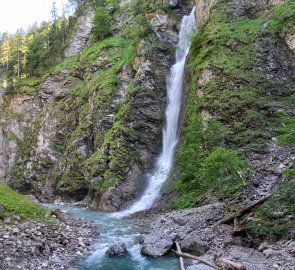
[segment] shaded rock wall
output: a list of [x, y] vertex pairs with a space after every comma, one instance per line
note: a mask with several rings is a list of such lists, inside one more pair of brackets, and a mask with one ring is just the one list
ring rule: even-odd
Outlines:
[[21, 141], [25, 139], [26, 135], [26, 129], [30, 122], [34, 120], [39, 113], [43, 105], [42, 100], [38, 97], [34, 95], [25, 94], [23, 95], [16, 95], [10, 96], [6, 98], [0, 99], [0, 168], [0, 178], [5, 181], [9, 180], [8, 172], [15, 162], [16, 156], [18, 150], [21, 145]]
[[[145, 185], [145, 173], [152, 168], [156, 155], [160, 152], [164, 114], [166, 102], [166, 77], [170, 66], [174, 59], [173, 47], [177, 41], [178, 24], [181, 17], [171, 17], [163, 11], [157, 11], [148, 15], [148, 19], [140, 27], [146, 31], [144, 35], [138, 36], [134, 40], [129, 35], [139, 35], [135, 31], [138, 23], [129, 19], [133, 13], [128, 4], [120, 11], [114, 13], [112, 22], [115, 34], [105, 40], [95, 42], [83, 50], [88, 41], [90, 32], [90, 23], [93, 13], [89, 12], [79, 19], [70, 45], [65, 52], [65, 56], [72, 56], [69, 63], [66, 57], [60, 68], [56, 67], [54, 72], [45, 78], [33, 93], [27, 96], [22, 94], [11, 95], [3, 99], [4, 113], [1, 119], [3, 126], [0, 133], [1, 151], [0, 162], [1, 174], [12, 187], [24, 193], [33, 193], [42, 201], [52, 201], [56, 199], [72, 201], [80, 201], [96, 209], [107, 211], [116, 211], [126, 206], [138, 196]], [[180, 14], [191, 8], [189, 3], [185, 1], [177, 9]], [[15, 129], [13, 138], [7, 135]], [[164, 22], [159, 23], [159, 17], [165, 18]], [[12, 116], [25, 115], [15, 120]], [[147, 16], [141, 14], [144, 21]]]

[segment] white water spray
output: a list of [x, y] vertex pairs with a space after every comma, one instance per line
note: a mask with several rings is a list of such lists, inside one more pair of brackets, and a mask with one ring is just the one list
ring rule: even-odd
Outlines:
[[190, 45], [190, 35], [192, 31], [196, 31], [195, 8], [194, 7], [190, 15], [183, 17], [179, 34], [179, 39], [176, 51], [176, 63], [171, 68], [170, 73], [167, 79], [167, 88], [168, 102], [166, 110], [166, 126], [163, 131], [163, 147], [162, 152], [157, 160], [157, 162], [153, 173], [148, 178], [148, 184], [146, 189], [140, 198], [136, 201], [127, 209], [114, 215], [124, 216], [143, 210], [148, 209], [152, 206], [158, 197], [161, 189], [164, 183], [167, 179], [171, 170], [176, 146], [178, 142], [178, 129], [183, 85], [184, 71], [187, 54], [188, 54]]

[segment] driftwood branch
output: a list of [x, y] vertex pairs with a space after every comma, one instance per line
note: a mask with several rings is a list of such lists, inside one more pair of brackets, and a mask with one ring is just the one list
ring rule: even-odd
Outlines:
[[248, 212], [253, 208], [265, 202], [271, 195], [268, 195], [254, 202], [239, 210], [234, 214], [230, 215], [230, 216], [223, 219], [217, 222], [215, 225], [216, 226], [223, 224], [226, 224], [231, 222], [236, 218]]
[[[183, 258], [180, 256], [179, 255], [180, 266], [181, 270], [185, 270]], [[181, 250], [179, 243], [176, 241], [175, 242], [177, 248], [177, 252], [182, 253]]]
[[246, 267], [243, 265], [239, 263], [236, 263], [230, 260], [223, 258], [219, 258], [221, 259], [217, 259], [221, 262], [227, 266], [233, 268], [231, 269], [240, 270], [246, 270]]
[[187, 253], [177, 252], [179, 251], [174, 251], [172, 250], [175, 254], [181, 257], [184, 257], [199, 261], [200, 262], [211, 267], [215, 269], [219, 269], [216, 266], [205, 260], [199, 257], [197, 257]]

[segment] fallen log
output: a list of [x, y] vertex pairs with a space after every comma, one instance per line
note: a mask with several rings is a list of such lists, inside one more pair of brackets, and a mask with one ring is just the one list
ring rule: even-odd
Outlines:
[[248, 212], [253, 208], [265, 202], [271, 195], [268, 195], [254, 202], [239, 210], [235, 213], [217, 222], [214, 226], [217, 226], [222, 224], [226, 224], [233, 221], [236, 218]]
[[230, 260], [223, 258], [219, 258], [218, 260], [227, 266], [233, 268], [231, 269], [240, 270], [246, 270], [246, 267], [243, 265], [239, 263], [236, 263]]
[[199, 261], [200, 262], [211, 267], [215, 269], [219, 269], [217, 267], [206, 260], [199, 257], [197, 257], [193, 255], [186, 253], [179, 252], [174, 250], [172, 250], [175, 254], [181, 257], [184, 257]]
[[[179, 256], [180, 266], [181, 270], [185, 270], [183, 258], [182, 256]], [[179, 243], [176, 241], [175, 242], [177, 248], [177, 252], [182, 253], [181, 250]]]

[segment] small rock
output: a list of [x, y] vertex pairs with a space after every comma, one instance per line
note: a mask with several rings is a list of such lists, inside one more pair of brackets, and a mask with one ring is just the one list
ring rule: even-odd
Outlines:
[[0, 213], [5, 211], [5, 207], [4, 206], [0, 204]]
[[84, 248], [85, 247], [85, 243], [83, 242], [79, 242], [78, 244], [79, 246]]
[[8, 217], [4, 218], [4, 221], [3, 222], [7, 224], [11, 223], [11, 219]]
[[262, 252], [263, 251], [266, 249], [267, 245], [267, 243], [266, 242], [262, 243], [258, 248], [258, 251]]
[[83, 237], [79, 237], [78, 240], [78, 242], [83, 242], [84, 240], [84, 238]]
[[270, 248], [268, 249], [267, 249], [262, 252], [263, 254], [264, 255], [268, 258], [272, 256], [274, 254], [274, 250]]
[[278, 267], [280, 266], [276, 263], [272, 265], [274, 266], [273, 267], [276, 269], [280, 268]]

